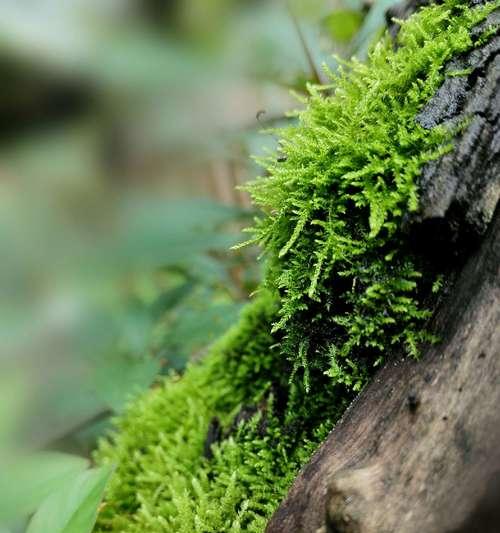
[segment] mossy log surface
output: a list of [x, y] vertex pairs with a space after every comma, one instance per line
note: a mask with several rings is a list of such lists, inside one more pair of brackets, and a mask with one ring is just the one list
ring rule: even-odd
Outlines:
[[[404, 222], [416, 248], [448, 267], [451, 281], [432, 321], [431, 329], [440, 336], [442, 342], [428, 348], [419, 361], [393, 356], [354, 402], [311, 460], [302, 470], [287, 496], [267, 526], [267, 533], [330, 533], [435, 532], [498, 531], [500, 527], [500, 382], [500, 257], [498, 200], [500, 193], [500, 38], [498, 34], [484, 46], [453, 60], [445, 68], [458, 74], [448, 78], [418, 117], [420, 124], [429, 128], [439, 124], [468, 125], [457, 138], [454, 151], [425, 166], [420, 179], [420, 210]], [[498, 25], [498, 13], [493, 13], [489, 21]], [[399, 14], [409, 14], [408, 4]]]
[[[437, 313], [434, 326], [444, 335], [441, 343], [430, 348], [419, 362], [405, 358], [389, 361], [367, 388], [360, 394], [310, 462], [297, 478], [288, 496], [270, 522], [267, 532], [424, 532], [428, 533], [452, 531], [466, 521], [480, 505], [489, 485], [497, 482], [500, 475], [500, 376], [499, 279], [500, 249], [498, 238], [500, 219], [498, 215], [483, 243], [464, 268], [449, 298]], [[495, 529], [479, 531], [498, 531], [499, 515]], [[499, 513], [498, 492], [495, 512]]]

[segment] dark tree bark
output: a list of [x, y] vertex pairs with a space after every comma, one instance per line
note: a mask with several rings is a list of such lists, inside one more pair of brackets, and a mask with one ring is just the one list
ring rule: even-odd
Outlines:
[[[468, 75], [448, 78], [417, 119], [426, 128], [442, 123], [459, 124], [467, 117], [469, 125], [458, 138], [454, 151], [425, 167], [420, 180], [421, 208], [417, 216], [408, 217], [404, 224], [414, 245], [434, 259], [452, 266], [454, 283], [434, 315], [432, 327], [441, 337], [440, 343], [427, 349], [419, 362], [398, 356], [389, 361], [351, 406], [320, 448], [300, 473], [290, 491], [268, 525], [267, 533], [431, 533], [500, 532], [500, 244], [498, 240], [500, 211], [497, 207], [500, 194], [500, 39], [497, 35], [486, 45], [454, 60], [446, 69], [471, 71]], [[397, 16], [408, 15], [418, 2], [412, 1], [403, 6]], [[498, 14], [493, 14], [488, 22], [498, 23]]]

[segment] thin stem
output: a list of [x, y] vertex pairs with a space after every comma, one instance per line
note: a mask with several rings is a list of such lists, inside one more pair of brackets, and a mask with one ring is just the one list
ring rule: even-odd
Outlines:
[[289, 1], [287, 1], [286, 5], [293, 23], [296, 31], [298, 35], [303, 49], [308, 63], [311, 70], [312, 77], [317, 84], [323, 84], [325, 80], [323, 80], [320, 72], [316, 66], [311, 52], [297, 18], [291, 6]]

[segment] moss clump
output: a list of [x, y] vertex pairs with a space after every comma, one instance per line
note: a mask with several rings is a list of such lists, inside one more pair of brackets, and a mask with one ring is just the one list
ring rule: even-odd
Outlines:
[[[404, 346], [415, 356], [419, 343], [432, 339], [422, 327], [429, 314], [422, 302], [436, 284], [420, 259], [411, 253], [399, 228], [404, 214], [417, 208], [417, 177], [422, 164], [449, 149], [452, 133], [442, 128], [423, 130], [414, 119], [442, 82], [446, 60], [474, 46], [469, 30], [488, 15], [499, 2], [472, 9], [457, 0], [449, 0], [422, 10], [402, 26], [396, 50], [387, 36], [373, 50], [367, 65], [354, 62], [332, 79], [331, 87], [312, 87], [305, 110], [298, 114], [298, 125], [281, 131], [280, 157], [272, 156], [262, 161], [270, 174], [250, 186], [255, 201], [265, 214], [256, 224], [253, 238], [267, 251], [268, 269], [264, 287], [237, 324], [199, 364], [190, 366], [182, 377], [173, 377], [131, 404], [126, 414], [117, 421], [115, 433], [101, 445], [96, 460], [118, 464], [98, 520], [98, 532], [190, 532], [261, 531], [298, 470], [337, 419], [356, 390], [360, 388], [390, 348]], [[216, 438], [209, 450], [206, 443], [208, 428]], [[304, 379], [293, 379], [300, 372]]]
[[[262, 531], [266, 520], [291, 482], [295, 474], [344, 409], [343, 400], [335, 402], [323, 396], [306, 404], [304, 389], [300, 383], [288, 388], [288, 372], [272, 350], [276, 340], [270, 333], [270, 325], [277, 315], [276, 298], [264, 291], [244, 312], [239, 323], [223, 337], [200, 364], [190, 366], [181, 378], [173, 376], [131, 405], [126, 415], [116, 422], [116, 431], [110, 440], [103, 442], [97, 455], [98, 462], [117, 462], [117, 472], [110, 482], [107, 501], [99, 514], [98, 531], [149, 532], [172, 531], [183, 532]], [[224, 430], [224, 440], [212, 446], [213, 457], [206, 458], [207, 430], [215, 416]], [[280, 396], [286, 390], [287, 398]]]
[[[494, 3], [472, 10], [463, 2], [449, 0], [440, 5], [423, 9], [401, 27], [395, 52], [388, 35], [373, 48], [367, 65], [354, 61], [332, 78], [332, 86], [313, 88], [305, 110], [297, 113], [299, 124], [281, 131], [280, 159], [273, 155], [261, 161], [270, 176], [256, 180], [250, 187], [255, 203], [266, 213], [253, 230], [254, 240], [265, 248], [271, 264], [266, 281], [267, 286], [279, 290], [281, 297], [280, 317], [273, 330], [283, 332], [282, 354], [293, 361], [295, 370], [302, 369], [306, 382], [310, 366], [323, 369], [335, 380], [360, 388], [374, 363], [378, 364], [392, 347], [404, 345], [410, 355], [417, 356], [419, 343], [433, 339], [423, 327], [430, 314], [421, 303], [433, 280], [422, 276], [423, 264], [411, 253], [400, 230], [403, 215], [418, 208], [417, 176], [424, 162], [438, 157], [451, 148], [451, 132], [440, 126], [428, 131], [415, 122], [415, 117], [443, 82], [445, 62], [474, 46], [469, 30], [494, 9]], [[325, 90], [333, 91], [333, 95], [324, 97]]]

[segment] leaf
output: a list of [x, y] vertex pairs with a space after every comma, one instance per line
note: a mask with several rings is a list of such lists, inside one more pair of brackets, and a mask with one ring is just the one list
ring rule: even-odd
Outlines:
[[363, 14], [359, 11], [347, 9], [343, 9], [341, 10], [336, 10], [323, 19], [323, 25], [333, 39], [340, 42], [349, 42], [354, 36], [361, 26], [363, 19]]
[[190, 357], [204, 349], [228, 328], [236, 319], [241, 308], [241, 304], [230, 302], [215, 302], [215, 294], [205, 289], [195, 298], [185, 302], [183, 306], [178, 309], [176, 314], [165, 318], [165, 333], [161, 338], [160, 347], [160, 355], [169, 362], [169, 367], [173, 367], [179, 370], [183, 368]]
[[137, 356], [126, 353], [110, 353], [92, 368], [92, 386], [95, 396], [116, 413], [121, 412], [130, 398], [147, 389], [155, 379], [160, 369], [160, 359], [146, 355], [142, 356]]
[[0, 521], [21, 517], [22, 515], [31, 513], [52, 493], [58, 490], [77, 475], [88, 467], [88, 461], [81, 457], [55, 452], [40, 452], [19, 460], [3, 469], [3, 474], [0, 478]]
[[377, 35], [381, 32], [384, 26], [386, 12], [390, 7], [399, 2], [399, 0], [379, 0], [373, 3], [368, 14], [365, 18], [359, 31], [355, 36], [353, 45], [356, 52], [356, 56], [360, 59], [366, 59], [370, 45], [374, 40]]
[[165, 312], [174, 308], [191, 293], [194, 287], [194, 283], [189, 280], [169, 290], [160, 293], [154, 302], [151, 307], [151, 313], [154, 320], [158, 320]]
[[159, 201], [150, 198], [145, 200], [135, 199], [121, 207], [117, 232], [103, 248], [100, 255], [105, 254], [106, 258], [117, 270], [124, 266], [128, 269], [148, 270], [154, 268], [185, 263], [191, 261], [200, 254], [215, 250], [228, 250], [238, 239], [237, 233], [224, 226], [248, 215], [244, 210], [202, 200], [177, 200], [173, 202]]
[[95, 523], [99, 504], [101, 500], [107, 483], [112, 471], [111, 465], [102, 468], [88, 470], [82, 473], [63, 488], [50, 496], [44, 501], [31, 520], [26, 533], [90, 533]]

